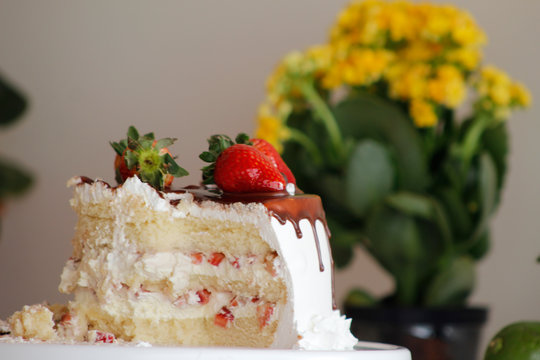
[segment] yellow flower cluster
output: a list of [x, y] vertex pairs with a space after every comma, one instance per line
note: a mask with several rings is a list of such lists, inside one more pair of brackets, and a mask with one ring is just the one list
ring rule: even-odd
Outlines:
[[[354, 1], [339, 14], [337, 21], [331, 30], [330, 41], [338, 51], [338, 57], [352, 58], [355, 53], [367, 51], [366, 60], [370, 65], [373, 61], [372, 53], [384, 51], [387, 56], [376, 59], [378, 67], [371, 65], [372, 72], [364, 66], [357, 66], [349, 70], [348, 76], [344, 76], [328, 85], [368, 86], [373, 82], [382, 78], [388, 85], [390, 98], [410, 103], [410, 114], [417, 126], [424, 127], [432, 126], [437, 123], [436, 106], [455, 108], [465, 100], [467, 86], [466, 82], [468, 74], [477, 67], [481, 59], [481, 47], [487, 41], [484, 34], [469, 14], [454, 7], [428, 4], [416, 4], [405, 1], [388, 2], [380, 0], [367, 1]], [[361, 80], [353, 83], [350, 79]], [[363, 62], [356, 60], [359, 65]]]
[[477, 103], [481, 110], [489, 112], [499, 118], [506, 118], [511, 108], [516, 107], [528, 107], [531, 102], [531, 97], [527, 89], [520, 83], [514, 81], [505, 73], [501, 70], [491, 65], [482, 68], [479, 78], [475, 84], [475, 86], [480, 97]]
[[268, 96], [267, 105], [271, 107], [275, 118], [281, 119], [282, 128], [291, 109], [306, 104], [302, 86], [310, 84], [324, 95], [340, 87], [365, 89], [408, 105], [411, 118], [418, 127], [431, 127], [436, 125], [441, 108], [455, 109], [463, 103], [475, 73], [481, 72], [481, 79], [476, 84], [484, 109], [500, 114], [516, 106], [526, 106], [530, 101], [530, 96], [524, 87], [511, 81], [507, 76], [490, 68], [481, 69], [482, 48], [487, 38], [469, 13], [452, 6], [414, 3], [409, 1], [353, 0], [338, 16], [330, 32], [329, 40], [326, 44], [315, 46], [303, 52], [294, 52], [285, 57], [268, 80]]
[[[434, 44], [440, 44], [445, 47], [452, 46], [468, 49], [472, 51], [476, 50], [486, 42], [485, 35], [468, 13], [452, 6], [443, 6], [426, 3], [422, 4], [413, 3], [408, 1], [392, 1], [372, 0], [362, 1], [356, 0], [349, 4], [338, 16], [337, 20], [330, 33], [330, 42], [337, 44], [346, 43], [345, 47], [360, 46], [386, 47], [403, 44], [425, 45], [424, 50], [429, 48]], [[441, 55], [440, 49], [431, 47], [432, 55], [437, 56]]]

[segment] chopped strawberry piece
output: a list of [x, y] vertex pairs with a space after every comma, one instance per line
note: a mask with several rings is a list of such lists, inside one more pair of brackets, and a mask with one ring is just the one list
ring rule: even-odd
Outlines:
[[60, 323], [70, 323], [72, 319], [72, 317], [70, 313], [67, 313], [63, 314], [60, 320]]
[[208, 303], [210, 298], [211, 292], [205, 289], [204, 289], [196, 292], [199, 298], [199, 304], [203, 305]]
[[192, 264], [201, 264], [203, 260], [203, 254], [201, 252], [191, 253], [191, 258]]
[[265, 265], [266, 270], [274, 277], [278, 276], [277, 275], [277, 272], [272, 262], [266, 262]]
[[245, 297], [238, 296], [234, 296], [231, 300], [229, 304], [230, 307], [236, 307], [242, 305], [242, 306], [246, 304], [247, 300]]
[[225, 257], [226, 256], [222, 253], [213, 253], [208, 260], [209, 263], [215, 266], [218, 266], [222, 261]]
[[270, 319], [274, 312], [274, 305], [269, 303], [265, 303], [258, 306], [257, 307], [257, 313], [259, 321], [259, 325], [261, 329], [268, 325], [270, 321]]
[[185, 296], [180, 296], [175, 300], [173, 301], [173, 305], [180, 308], [187, 304], [187, 300], [186, 300]]
[[220, 311], [216, 314], [214, 321], [214, 324], [221, 327], [225, 328], [229, 327], [233, 320], [234, 320], [234, 316], [230, 310], [226, 307], [222, 307]]
[[96, 331], [96, 335], [95, 342], [110, 343], [114, 343], [115, 339], [115, 337], [113, 334], [105, 332], [100, 331]]
[[240, 267], [239, 259], [236, 256], [233, 261], [232, 260], [231, 264], [234, 268], [239, 269]]
[[255, 303], [259, 301], [261, 299], [257, 296], [256, 296], [252, 298], [251, 301], [253, 303]]

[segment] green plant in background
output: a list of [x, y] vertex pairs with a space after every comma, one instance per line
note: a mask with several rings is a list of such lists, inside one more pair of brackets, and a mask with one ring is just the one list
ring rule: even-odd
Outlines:
[[[506, 119], [512, 109], [530, 105], [530, 95], [523, 85], [515, 82], [498, 68], [481, 65], [481, 52], [486, 36], [468, 13], [450, 6], [377, 1], [353, 2], [342, 11], [332, 29], [327, 43], [285, 56], [268, 80], [268, 96], [259, 109], [257, 136], [274, 144], [293, 171], [301, 188], [322, 197], [332, 235], [331, 245], [337, 267], [345, 266], [351, 261], [354, 246], [361, 244], [395, 280], [395, 291], [384, 298], [386, 304], [426, 306], [464, 305], [475, 284], [475, 264], [489, 249], [489, 222], [499, 203], [507, 169], [508, 139]], [[351, 291], [350, 301], [371, 302], [373, 297], [362, 290]]]
[[[3, 207], [7, 200], [11, 198], [22, 194], [29, 189], [32, 183], [32, 176], [25, 170], [10, 160], [0, 157], [0, 215], [1, 217]], [[27, 102], [23, 96], [10, 84], [0, 77], [0, 128], [5, 128], [15, 123], [24, 112], [27, 107]]]

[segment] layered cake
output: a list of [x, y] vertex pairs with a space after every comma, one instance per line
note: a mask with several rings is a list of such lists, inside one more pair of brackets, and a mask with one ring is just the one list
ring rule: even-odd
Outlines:
[[[333, 297], [333, 267], [324, 212], [319, 196], [302, 194], [295, 186], [294, 176], [270, 146], [255, 139], [237, 138], [236, 142], [222, 136], [210, 138], [209, 150], [200, 156], [211, 164], [203, 169], [203, 185], [170, 189], [170, 176], [180, 176], [186, 172], [176, 164], [166, 148], [172, 141], [154, 141], [152, 133], [140, 137], [133, 127], [126, 141], [112, 144], [117, 152], [116, 173], [119, 184], [115, 186], [85, 177], [74, 177], [68, 183], [75, 193], [70, 203], [78, 216], [73, 243], [73, 254], [66, 264], [61, 277], [60, 291], [75, 296], [67, 305], [29, 305], [11, 316], [4, 332], [12, 338], [54, 341], [101, 342], [141, 342], [158, 345], [229, 346], [314, 349], [352, 349], [357, 340], [349, 333], [349, 322], [337, 311]], [[154, 166], [147, 159], [161, 162], [153, 174], [144, 168]]]

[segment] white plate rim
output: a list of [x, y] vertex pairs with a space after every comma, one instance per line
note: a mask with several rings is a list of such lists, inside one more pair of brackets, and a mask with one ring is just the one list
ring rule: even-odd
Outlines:
[[149, 347], [119, 344], [115, 345], [68, 344], [50, 343], [22, 343], [0, 342], [0, 357], [8, 359], [23, 359], [38, 358], [42, 360], [60, 359], [65, 358], [81, 360], [118, 360], [122, 359], [139, 360], [149, 359], [162, 360], [176, 359], [187, 360], [223, 360], [227, 359], [244, 360], [268, 360], [272, 359], [289, 360], [309, 359], [314, 360], [346, 360], [350, 359], [363, 360], [411, 360], [411, 355], [408, 349], [394, 345], [371, 342], [359, 341], [352, 351], [298, 350], [215, 347], [183, 347], [153, 346]]

